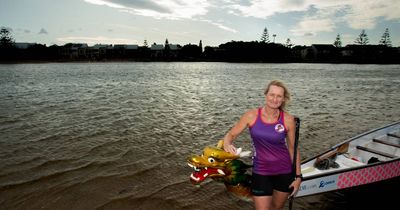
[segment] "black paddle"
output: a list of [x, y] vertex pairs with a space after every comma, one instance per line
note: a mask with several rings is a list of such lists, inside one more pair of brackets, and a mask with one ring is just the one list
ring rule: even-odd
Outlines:
[[[292, 164], [292, 168], [295, 175], [296, 175], [296, 173], [297, 151], [299, 135], [300, 123], [300, 119], [297, 117], [295, 117], [295, 128], [296, 126], [295, 135], [294, 152], [293, 160]], [[289, 210], [292, 210], [293, 200], [294, 200], [294, 196], [290, 196], [289, 201]]]

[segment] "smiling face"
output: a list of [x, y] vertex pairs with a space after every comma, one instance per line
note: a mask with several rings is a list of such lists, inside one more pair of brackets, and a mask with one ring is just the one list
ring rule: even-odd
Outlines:
[[266, 98], [266, 104], [269, 108], [276, 109], [280, 109], [282, 104], [283, 103], [285, 99], [284, 94], [285, 96], [285, 92], [284, 88], [275, 85], [271, 85], [269, 88], [268, 92], [265, 94]]

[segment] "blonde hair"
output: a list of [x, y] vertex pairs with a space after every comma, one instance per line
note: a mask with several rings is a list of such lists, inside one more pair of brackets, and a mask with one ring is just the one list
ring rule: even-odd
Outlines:
[[282, 81], [278, 80], [272, 80], [267, 86], [264, 92], [264, 93], [266, 96], [269, 91], [269, 90], [272, 85], [280, 87], [284, 89], [284, 99], [280, 107], [281, 110], [285, 110], [286, 112], [286, 109], [291, 99], [291, 95], [288, 88], [287, 87]]

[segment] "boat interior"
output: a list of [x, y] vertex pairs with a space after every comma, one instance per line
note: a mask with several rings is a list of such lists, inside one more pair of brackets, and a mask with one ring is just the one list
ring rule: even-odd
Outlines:
[[[400, 158], [400, 130], [396, 130], [385, 134], [381, 134], [374, 136], [368, 135], [357, 140], [348, 142], [344, 151], [340, 151], [340, 145], [335, 152], [330, 151], [331, 155], [328, 157], [322, 158], [325, 160], [319, 160], [316, 158], [302, 165], [302, 173], [304, 177], [324, 173], [370, 164], [387, 161], [394, 159]], [[323, 153], [320, 157], [325, 155]]]

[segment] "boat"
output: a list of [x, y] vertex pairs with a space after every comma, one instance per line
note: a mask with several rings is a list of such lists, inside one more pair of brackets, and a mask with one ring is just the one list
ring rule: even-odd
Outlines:
[[[300, 197], [309, 196], [332, 191], [346, 189], [366, 185], [396, 178], [400, 178], [400, 121], [386, 126], [363, 133], [338, 144], [323, 152], [313, 157], [301, 162], [301, 168], [303, 179], [300, 188], [295, 197]], [[243, 151], [238, 147], [238, 153], [234, 155], [224, 151], [223, 146], [223, 140], [220, 140], [216, 146], [209, 146], [205, 147], [201, 155], [192, 155], [187, 160], [188, 165], [195, 171], [190, 176], [190, 181], [195, 185], [199, 185], [208, 178], [224, 183], [227, 190], [239, 198], [245, 200], [251, 200], [250, 184], [251, 176], [250, 170], [252, 166], [243, 162], [240, 158], [249, 156], [249, 151]], [[298, 128], [296, 131], [296, 139], [298, 139]], [[299, 120], [295, 127], [297, 128], [299, 124]]]
[[295, 197], [302, 197], [312, 195], [370, 184], [400, 177], [400, 122], [396, 122], [389, 125], [363, 133], [338, 144], [323, 152], [302, 162], [301, 169], [303, 176], [303, 180], [299, 190]]

